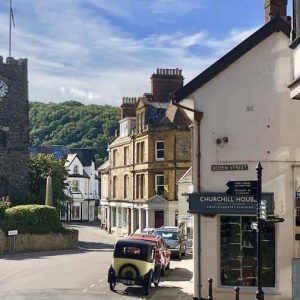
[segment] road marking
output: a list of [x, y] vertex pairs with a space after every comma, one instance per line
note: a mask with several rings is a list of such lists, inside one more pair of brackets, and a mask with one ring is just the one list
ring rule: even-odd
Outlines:
[[100, 279], [99, 281], [98, 279], [98, 283], [102, 282], [103, 280], [104, 279]]
[[82, 291], [83, 293], [87, 292], [87, 289], [85, 289]]
[[89, 287], [93, 288], [96, 284], [93, 284]]

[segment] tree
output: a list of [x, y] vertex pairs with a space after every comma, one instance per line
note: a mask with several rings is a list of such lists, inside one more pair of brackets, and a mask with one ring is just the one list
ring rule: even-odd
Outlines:
[[68, 174], [64, 166], [64, 160], [61, 159], [59, 160], [54, 159], [53, 155], [47, 154], [40, 154], [38, 155], [31, 155], [29, 163], [29, 187], [30, 195], [28, 203], [35, 204], [44, 204], [45, 202], [46, 184], [47, 178], [50, 174], [52, 179], [53, 197], [53, 205], [59, 208], [68, 198], [64, 192], [66, 185], [65, 181], [68, 175]]

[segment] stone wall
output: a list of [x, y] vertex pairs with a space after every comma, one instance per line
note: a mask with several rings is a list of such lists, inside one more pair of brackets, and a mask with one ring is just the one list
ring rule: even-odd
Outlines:
[[1, 229], [0, 232], [0, 254], [6, 251], [7, 251], [7, 239], [3, 231]]
[[28, 169], [29, 153], [28, 149], [29, 135], [29, 113], [28, 90], [27, 65], [27, 59], [22, 59], [16, 60], [8, 57], [5, 64], [3, 59], [0, 55], [0, 79], [7, 87], [7, 93], [0, 98], [0, 196], [4, 196], [8, 195], [13, 199], [18, 199], [28, 193]]
[[[78, 231], [74, 230], [71, 234], [53, 234], [55, 233], [41, 235], [35, 234], [20, 234], [15, 237], [15, 253], [46, 251], [53, 250], [76, 249], [78, 246]], [[13, 245], [12, 241], [13, 237], [8, 237], [4, 235], [2, 231], [0, 231], [0, 254], [6, 251], [12, 254], [13, 250]]]

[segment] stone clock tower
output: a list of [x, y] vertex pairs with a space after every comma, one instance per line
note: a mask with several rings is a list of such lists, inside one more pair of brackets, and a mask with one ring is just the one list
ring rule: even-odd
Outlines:
[[28, 168], [29, 152], [28, 148], [29, 138], [29, 112], [28, 89], [27, 66], [27, 59], [22, 59], [16, 60], [10, 57], [4, 62], [0, 55], [0, 196], [10, 196], [13, 202], [17, 203], [28, 194]]

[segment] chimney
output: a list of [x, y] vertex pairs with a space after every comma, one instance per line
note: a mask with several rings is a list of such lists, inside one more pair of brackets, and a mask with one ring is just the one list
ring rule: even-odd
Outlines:
[[183, 86], [183, 82], [184, 78], [182, 75], [182, 70], [181, 70], [177, 68], [175, 69], [157, 69], [156, 73], [151, 76], [151, 88], [153, 97], [153, 101], [158, 102], [168, 102], [169, 100], [168, 98], [169, 94], [174, 93], [180, 88]]
[[135, 97], [123, 97], [121, 107], [121, 119], [123, 119], [129, 117], [134, 117], [136, 116], [135, 107], [136, 109], [137, 98]]
[[279, 16], [284, 17], [288, 16], [287, 15], [287, 0], [265, 0], [265, 6], [264, 4], [265, 10], [265, 23], [267, 23], [270, 21], [274, 18]]

